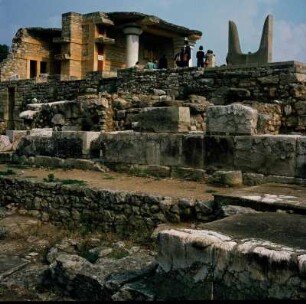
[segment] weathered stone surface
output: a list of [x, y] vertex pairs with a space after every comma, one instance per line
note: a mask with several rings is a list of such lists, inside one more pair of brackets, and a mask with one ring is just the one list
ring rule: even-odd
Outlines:
[[241, 135], [245, 134], [252, 135], [256, 134], [256, 131], [258, 116], [257, 110], [244, 106], [240, 104], [233, 104], [228, 106], [216, 106], [208, 107], [206, 112], [207, 118], [207, 132], [211, 134], [234, 134]]
[[30, 136], [47, 137], [51, 137], [53, 133], [53, 129], [51, 128], [34, 128], [30, 130], [29, 134]]
[[243, 182], [242, 181], [242, 175], [241, 171], [216, 171], [208, 178], [208, 182], [213, 184], [217, 184], [225, 186], [233, 187], [242, 186]]
[[274, 135], [259, 135], [254, 137], [244, 136], [239, 136], [235, 137], [236, 144], [235, 145], [235, 167], [238, 168], [244, 172], [258, 173], [266, 175], [272, 175], [295, 176], [296, 172], [296, 146], [299, 136]]
[[[159, 253], [157, 257], [160, 272], [171, 282], [168, 286], [174, 293], [189, 299], [225, 300], [262, 299], [304, 299], [304, 290], [305, 278], [303, 274], [305, 259], [305, 246], [299, 247], [298, 242], [303, 239], [303, 232], [299, 231], [305, 220], [303, 215], [296, 215], [295, 220], [299, 227], [291, 222], [291, 215], [275, 213], [255, 213], [238, 215], [214, 222], [200, 225], [202, 230], [180, 229], [165, 230], [159, 233], [158, 237]], [[178, 293], [174, 291], [179, 281], [181, 288]], [[288, 227], [289, 221], [291, 230], [292, 240], [288, 235]], [[188, 293], [187, 289], [192, 289], [193, 293]], [[263, 226], [268, 228], [263, 231]]]
[[300, 137], [297, 141], [297, 175], [296, 175], [297, 177], [306, 178], [306, 137], [304, 136], [302, 137]]
[[234, 136], [217, 136], [219, 135], [210, 136], [204, 135], [204, 160], [205, 168], [210, 167], [222, 169], [234, 169], [234, 159], [235, 151]]
[[65, 124], [65, 119], [64, 115], [60, 114], [56, 114], [52, 117], [51, 122], [55, 125], [61, 125], [61, 126]]
[[29, 110], [25, 110], [27, 111], [24, 111], [19, 114], [19, 118], [29, 120], [33, 120], [35, 115], [38, 115], [36, 114], [40, 112], [37, 111]]
[[249, 173], [243, 173], [243, 184], [249, 186], [253, 186], [263, 184], [265, 181], [264, 176], [263, 174]]
[[11, 142], [10, 141], [9, 137], [4, 135], [0, 135], [0, 152], [4, 152], [12, 150], [13, 147]]
[[188, 134], [182, 138], [182, 165], [188, 167], [199, 168], [203, 168], [204, 164], [204, 143], [203, 138], [204, 140], [204, 135], [202, 134]]
[[264, 26], [262, 32], [262, 36], [259, 48], [256, 52], [252, 53], [250, 52], [247, 54], [242, 54], [241, 50], [238, 32], [236, 24], [232, 21], [229, 21], [229, 38], [228, 53], [226, 59], [228, 65], [237, 65], [242, 64], [240, 65], [255, 64], [265, 64], [272, 61], [272, 48], [273, 26], [273, 17], [270, 15], [268, 15], [265, 21]]
[[50, 266], [48, 272], [50, 283], [76, 299], [81, 300], [134, 300], [141, 299], [143, 300], [154, 299], [154, 294], [147, 294], [148, 288], [139, 289], [136, 283], [134, 286], [132, 282], [139, 281], [144, 277], [153, 272], [155, 268], [154, 257], [149, 251], [134, 246], [130, 250], [126, 249], [124, 244], [116, 249], [116, 244], [111, 248], [104, 247], [102, 248], [95, 248], [90, 251], [93, 253], [98, 250], [105, 250], [110, 249], [107, 254], [97, 260], [96, 262], [92, 263], [74, 253], [68, 254], [66, 249], [56, 248], [54, 252]]
[[188, 107], [157, 107], [155, 108], [145, 108], [140, 112], [138, 116], [139, 124], [139, 129], [142, 131], [163, 133], [164, 132], [176, 133], [177, 132], [188, 132], [190, 127], [190, 112]]

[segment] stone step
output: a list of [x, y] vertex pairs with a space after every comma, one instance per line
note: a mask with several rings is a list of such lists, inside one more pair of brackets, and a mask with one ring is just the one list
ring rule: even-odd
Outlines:
[[239, 189], [235, 189], [231, 192], [214, 194], [214, 200], [220, 209], [225, 206], [238, 206], [251, 208], [260, 211], [275, 211], [280, 210], [300, 214], [306, 214], [306, 188], [302, 186], [282, 184], [267, 184]]

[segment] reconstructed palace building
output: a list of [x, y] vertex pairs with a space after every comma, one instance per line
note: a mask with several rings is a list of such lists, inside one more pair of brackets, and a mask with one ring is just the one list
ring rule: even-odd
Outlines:
[[174, 66], [174, 56], [184, 44], [184, 39], [187, 37], [191, 46], [203, 36], [199, 30], [193, 30], [167, 22], [157, 17], [134, 12], [115, 12], [111, 13], [97, 12], [86, 14], [72, 12], [62, 14], [62, 29], [46, 28], [23, 28], [19, 29], [12, 41], [11, 54], [0, 66], [1, 81], [13, 79], [28, 79], [43, 75], [61, 75], [61, 79], [83, 79], [87, 72], [98, 71], [106, 76], [114, 74], [119, 69], [133, 67], [138, 60], [140, 64], [145, 64], [149, 59], [154, 60], [166, 55], [170, 68]]

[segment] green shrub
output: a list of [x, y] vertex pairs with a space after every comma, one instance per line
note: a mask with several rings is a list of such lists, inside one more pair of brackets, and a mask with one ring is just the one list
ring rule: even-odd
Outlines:
[[15, 175], [17, 173], [11, 169], [7, 169], [6, 171], [0, 171], [0, 175], [5, 176], [11, 175]]
[[47, 178], [44, 178], [45, 183], [46, 182], [50, 182], [50, 183], [54, 182], [61, 183], [64, 185], [86, 185], [86, 182], [82, 180], [66, 179], [60, 179], [56, 178], [54, 174], [52, 173], [50, 174], [48, 174]]

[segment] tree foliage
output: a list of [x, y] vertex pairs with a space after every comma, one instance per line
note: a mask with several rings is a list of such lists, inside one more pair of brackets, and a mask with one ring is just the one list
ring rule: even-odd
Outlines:
[[4, 44], [0, 44], [0, 62], [1, 62], [5, 59], [6, 59], [9, 53], [9, 48], [8, 46]]

